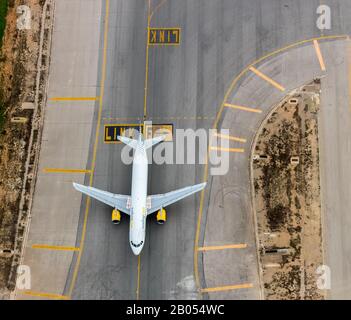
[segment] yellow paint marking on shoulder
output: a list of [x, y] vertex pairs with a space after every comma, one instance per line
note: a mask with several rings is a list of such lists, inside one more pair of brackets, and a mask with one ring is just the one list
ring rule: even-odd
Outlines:
[[208, 246], [200, 247], [199, 246], [198, 251], [213, 251], [217, 250], [234, 249], [242, 249], [247, 248], [247, 244], [232, 244], [228, 245], [214, 246]]
[[[347, 39], [349, 35], [332, 35], [326, 36], [312, 38], [300, 41], [294, 43], [281, 48], [269, 53], [254, 61], [242, 70], [232, 81], [229, 87], [226, 92], [222, 103], [218, 111], [212, 128], [216, 130], [224, 109], [228, 100], [230, 94], [238, 83], [240, 79], [244, 76], [247, 71], [252, 67], [267, 59], [277, 55], [290, 49], [295, 48], [306, 43], [310, 43], [314, 40], [336, 40]], [[200, 235], [201, 224], [202, 220], [205, 196], [205, 189], [202, 189], [200, 196], [200, 203], [198, 213], [197, 222], [194, 245], [194, 272], [196, 285], [200, 290], [201, 294], [201, 286], [198, 265], [198, 251]], [[208, 178], [208, 161], [206, 162], [202, 181], [206, 182]], [[263, 295], [262, 284], [260, 281], [260, 292], [261, 298]], [[209, 153], [207, 153], [207, 160], [209, 156]]]
[[244, 151], [244, 149], [238, 148], [229, 148], [217, 147], [211, 146], [210, 149], [212, 151], [217, 151], [232, 152], [243, 153]]
[[92, 170], [82, 169], [73, 169], [55, 168], [45, 168], [42, 170], [46, 173], [74, 173], [91, 174], [92, 172]]
[[251, 108], [243, 106], [236, 105], [227, 103], [225, 103], [224, 106], [228, 108], [236, 109], [250, 112], [258, 113], [262, 113], [262, 110]]
[[317, 40], [313, 40], [314, 48], [315, 48], [316, 54], [318, 58], [319, 63], [322, 71], [326, 71], [326, 69], [324, 61], [319, 44]]
[[47, 245], [39, 244], [35, 244], [31, 246], [33, 247], [31, 248], [36, 249], [45, 249], [50, 250], [67, 251], [79, 251], [80, 249], [76, 247], [61, 246]]
[[285, 88], [281, 85], [263, 73], [257, 69], [252, 66], [248, 69], [250, 70], [256, 74], [258, 76], [272, 85], [281, 91], [285, 91]]
[[40, 292], [28, 291], [24, 291], [23, 294], [26, 295], [35, 297], [39, 297], [51, 299], [58, 300], [70, 300], [70, 297], [68, 296], [61, 295], [57, 294], [47, 293]]
[[249, 283], [245, 284], [235, 285], [222, 286], [209, 288], [205, 288], [201, 289], [201, 292], [204, 293], [214, 292], [225, 291], [235, 290], [248, 288], [252, 288], [253, 286], [253, 284]]
[[[106, 9], [104, 23], [103, 49], [102, 64], [101, 70], [100, 93], [99, 106], [95, 136], [94, 146], [93, 147], [92, 162], [91, 169], [92, 167], [92, 172], [90, 176], [89, 185], [92, 186], [93, 184], [94, 171], [96, 163], [97, 151], [102, 118], [103, 100], [105, 89], [106, 70], [107, 58], [108, 33], [110, 4], [109, 0], [105, 0], [105, 7]], [[71, 297], [73, 293], [79, 270], [81, 258], [84, 248], [86, 232], [90, 206], [91, 198], [87, 196], [85, 208], [84, 218], [81, 237], [80, 242], [80, 250], [79, 250], [76, 263], [74, 267], [72, 278], [69, 288], [69, 297]]]
[[245, 139], [240, 138], [233, 136], [227, 135], [225, 134], [215, 133], [214, 136], [224, 139], [225, 139], [238, 142], [246, 143], [247, 140]]
[[100, 97], [53, 97], [48, 100], [52, 101], [96, 101], [100, 99]]

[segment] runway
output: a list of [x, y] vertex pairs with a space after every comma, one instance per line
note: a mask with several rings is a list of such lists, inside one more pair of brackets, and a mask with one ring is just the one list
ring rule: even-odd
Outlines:
[[[225, 120], [217, 115], [224, 101], [262, 109], [268, 111], [270, 107], [303, 79], [322, 74], [312, 44], [300, 44], [315, 64], [304, 63], [302, 58], [297, 60], [297, 70], [304, 67], [302, 75], [288, 77], [285, 73], [295, 57], [305, 57], [298, 50], [268, 59], [255, 67], [286, 87], [283, 93], [269, 85], [263, 87], [258, 77], [251, 72], [249, 81], [245, 77], [230, 91], [234, 78], [251, 63], [272, 52], [303, 40], [322, 36], [322, 32], [316, 27], [318, 1], [291, 1], [175, 0], [111, 0], [107, 1], [89, 0], [56, 1], [52, 67], [48, 97], [98, 97], [87, 101], [54, 102], [46, 115], [46, 136], [48, 149], [43, 148], [40, 165], [43, 172], [43, 168], [65, 168], [91, 170], [91, 173], [43, 173], [39, 176], [33, 210], [33, 217], [25, 252], [25, 262], [34, 267], [33, 290], [20, 293], [20, 298], [51, 298], [30, 293], [53, 293], [59, 298], [82, 299], [262, 299], [256, 250], [254, 218], [250, 205], [249, 158], [250, 142], [261, 120], [249, 114]], [[164, 226], [156, 225], [153, 215], [148, 219], [146, 244], [139, 259], [132, 254], [129, 245], [128, 216], [123, 216], [121, 225], [116, 226], [111, 223], [111, 208], [81, 196], [69, 187], [73, 181], [120, 194], [130, 194], [131, 168], [123, 164], [120, 156], [122, 145], [104, 143], [104, 124], [139, 123], [145, 117], [155, 123], [172, 123], [175, 129], [226, 127], [247, 141], [244, 155], [231, 155], [231, 168], [228, 176], [209, 178], [209, 187], [204, 194], [189, 198], [167, 208], [169, 218]], [[173, 164], [150, 167], [149, 194], [166, 192], [203, 181], [205, 165]], [[181, 42], [179, 46], [146, 46], [148, 19], [151, 27], [181, 27]], [[331, 1], [333, 25], [332, 29], [323, 31], [323, 36], [349, 33], [351, 26], [348, 16], [351, 11], [351, 4], [346, 1]], [[228, 190], [236, 196], [223, 204], [225, 216], [217, 208], [214, 190]], [[225, 251], [197, 252], [200, 246], [220, 246], [245, 243], [245, 248]], [[31, 248], [37, 243], [72, 247], [80, 250], [46, 251]], [[64, 29], [82, 30], [84, 36], [66, 39], [59, 32]], [[60, 270], [56, 278], [42, 276], [42, 270]], [[68, 122], [72, 131], [60, 134], [50, 129], [56, 125], [59, 131], [67, 129]], [[41, 208], [50, 200], [50, 214], [45, 213]], [[51, 226], [46, 232], [43, 228], [43, 220]], [[89, 23], [91, 29], [83, 31]], [[228, 227], [221, 228], [225, 220]], [[72, 14], [63, 16], [68, 10]], [[48, 185], [57, 187], [49, 190]]]

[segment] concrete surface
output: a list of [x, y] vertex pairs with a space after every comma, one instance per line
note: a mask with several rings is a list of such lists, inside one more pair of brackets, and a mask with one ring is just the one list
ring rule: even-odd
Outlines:
[[[151, 216], [148, 223], [146, 244], [140, 260], [140, 274], [137, 259], [131, 252], [128, 242], [128, 217], [124, 217], [120, 226], [113, 226], [110, 221], [111, 209], [95, 201], [91, 201], [80, 265], [77, 269], [77, 254], [63, 252], [34, 250], [29, 246], [38, 241], [56, 245], [80, 246], [86, 201], [69, 186], [72, 181], [89, 184], [89, 176], [66, 174], [39, 174], [34, 203], [33, 218], [24, 260], [31, 266], [33, 275], [33, 291], [68, 295], [70, 290], [74, 270], [79, 270], [71, 299], [135, 299], [139, 288], [139, 299], [189, 299], [200, 298], [194, 280], [194, 244], [200, 196], [191, 197], [168, 208], [168, 222], [163, 226], [156, 225]], [[182, 27], [181, 45], [177, 47], [151, 47], [149, 53], [149, 82], [147, 101], [148, 118], [160, 123], [173, 123], [175, 128], [210, 128], [232, 79], [246, 66], [257, 58], [291, 43], [322, 35], [315, 25], [316, 11], [319, 1], [199, 0], [167, 0], [152, 17], [151, 26]], [[222, 252], [207, 252], [199, 255], [199, 271], [202, 288], [247, 282], [253, 282], [254, 288], [217, 292], [202, 296], [202, 298], [259, 299], [258, 274], [255, 253], [253, 218], [250, 208], [248, 162], [250, 140], [258, 127], [261, 118], [245, 112], [226, 112], [220, 126], [234, 128], [233, 135], [247, 138], [244, 155], [231, 154], [231, 170], [227, 176], [214, 178], [210, 182], [214, 190], [229, 190], [229, 195], [220, 211], [213, 193], [206, 192], [199, 246], [243, 242], [248, 243], [248, 248], [227, 255]], [[100, 84], [102, 72], [104, 20], [106, 8], [105, 1], [79, 0], [58, 0], [56, 4], [56, 14], [49, 96], [98, 96], [101, 91]], [[110, 0], [105, 86], [101, 123], [119, 123], [139, 121], [143, 116], [147, 9], [147, 1], [135, 0]], [[40, 167], [62, 167], [90, 169], [92, 159], [99, 106], [97, 102], [54, 102], [47, 105], [44, 139]], [[321, 73], [312, 46], [306, 45], [288, 53], [284, 53], [257, 67], [289, 89], [293, 88]], [[93, 186], [114, 192], [129, 194], [131, 169], [120, 162], [121, 146], [103, 144], [103, 125], [98, 143]], [[154, 166], [150, 168], [149, 193], [164, 192], [199, 182], [203, 175], [203, 166], [183, 165]], [[240, 92], [233, 91], [229, 96], [229, 102], [260, 108], [266, 111], [285, 95], [253, 74], [249, 74], [241, 84]], [[351, 29], [351, 4], [346, 0], [330, 1], [333, 15], [333, 28], [324, 34], [342, 34]], [[223, 258], [227, 262], [220, 265], [216, 262]], [[152, 0], [152, 8], [156, 8], [158, 1]], [[223, 228], [222, 216], [227, 223]]]

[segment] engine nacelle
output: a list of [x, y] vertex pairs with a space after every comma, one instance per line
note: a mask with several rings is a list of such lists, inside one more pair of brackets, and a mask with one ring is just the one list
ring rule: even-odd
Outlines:
[[157, 223], [161, 225], [165, 223], [167, 219], [166, 209], [162, 209], [157, 212], [156, 220], [157, 218]]
[[113, 224], [120, 224], [121, 220], [121, 215], [120, 211], [119, 211], [116, 209], [112, 211], [112, 220]]

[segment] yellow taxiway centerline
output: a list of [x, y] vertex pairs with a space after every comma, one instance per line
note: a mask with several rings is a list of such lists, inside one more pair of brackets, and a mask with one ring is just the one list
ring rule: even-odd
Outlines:
[[243, 153], [244, 151], [244, 149], [240, 148], [230, 148], [214, 147], [212, 146], [211, 145], [210, 150], [214, 151], [218, 151], [233, 152]]
[[320, 66], [322, 71], [326, 71], [326, 69], [324, 61], [319, 44], [317, 40], [313, 40], [314, 47], [316, 52], [317, 58], [318, 56], [318, 60], [320, 64]]
[[59, 246], [47, 245], [39, 244], [35, 244], [31, 246], [33, 247], [31, 248], [36, 249], [46, 249], [50, 250], [67, 251], [79, 251], [80, 249], [76, 247]]
[[266, 75], [264, 74], [260, 71], [252, 66], [248, 69], [250, 70], [256, 74], [258, 76], [272, 85], [281, 91], [285, 91], [285, 88], [281, 85], [279, 84], [275, 81]]
[[42, 170], [46, 173], [78, 173], [91, 174], [92, 172], [92, 170], [82, 169], [73, 169], [55, 168], [45, 168]]
[[246, 143], [247, 140], [245, 139], [240, 138], [224, 134], [216, 133], [215, 132], [214, 136], [224, 139], [229, 139], [227, 140], [235, 141], [239, 142]]
[[145, 71], [144, 90], [144, 112], [143, 110], [144, 115], [144, 119], [146, 119], [147, 115], [147, 105], [148, 85], [148, 79], [149, 59], [149, 47], [150, 49], [149, 40], [150, 29], [151, 15], [151, 0], [148, 0], [148, 9], [147, 26], [147, 30], [146, 49], [146, 54]]
[[100, 99], [100, 97], [53, 97], [48, 100], [52, 101], [96, 101]]
[[214, 292], [225, 291], [235, 290], [248, 288], [252, 288], [253, 286], [253, 284], [249, 283], [246, 284], [234, 285], [223, 286], [206, 288], [201, 289], [201, 292], [204, 293]]
[[[109, 0], [105, 0], [106, 6], [105, 4], [106, 9], [104, 23], [103, 50], [101, 74], [99, 107], [97, 120], [97, 124], [95, 134], [95, 139], [93, 149], [92, 164], [91, 166], [92, 170], [89, 182], [89, 186], [93, 185], [94, 170], [96, 162], [98, 144], [101, 124], [103, 104], [103, 100], [105, 89], [106, 70], [107, 58], [108, 35], [109, 17], [109, 12], [110, 4]], [[80, 249], [78, 253], [76, 264], [75, 264], [73, 273], [71, 283], [69, 287], [69, 297], [71, 297], [73, 293], [79, 270], [81, 258], [84, 248], [86, 232], [90, 206], [91, 198], [87, 196], [86, 201], [84, 218], [81, 237], [80, 242]]]
[[139, 254], [138, 258], [137, 271], [137, 282], [136, 295], [136, 299], [139, 300], [140, 296], [140, 275], [141, 263], [141, 259]]
[[212, 246], [210, 246], [198, 247], [198, 251], [212, 251], [217, 250], [234, 249], [240, 249], [247, 248], [247, 244], [232, 244], [230, 245]]
[[36, 297], [40, 297], [52, 299], [59, 300], [70, 300], [70, 298], [71, 297], [57, 294], [46, 293], [30, 291], [24, 291], [23, 294], [30, 296]]
[[226, 103], [225, 102], [224, 107], [235, 109], [251, 112], [258, 113], [262, 113], [262, 110], [246, 107], [232, 104]]

